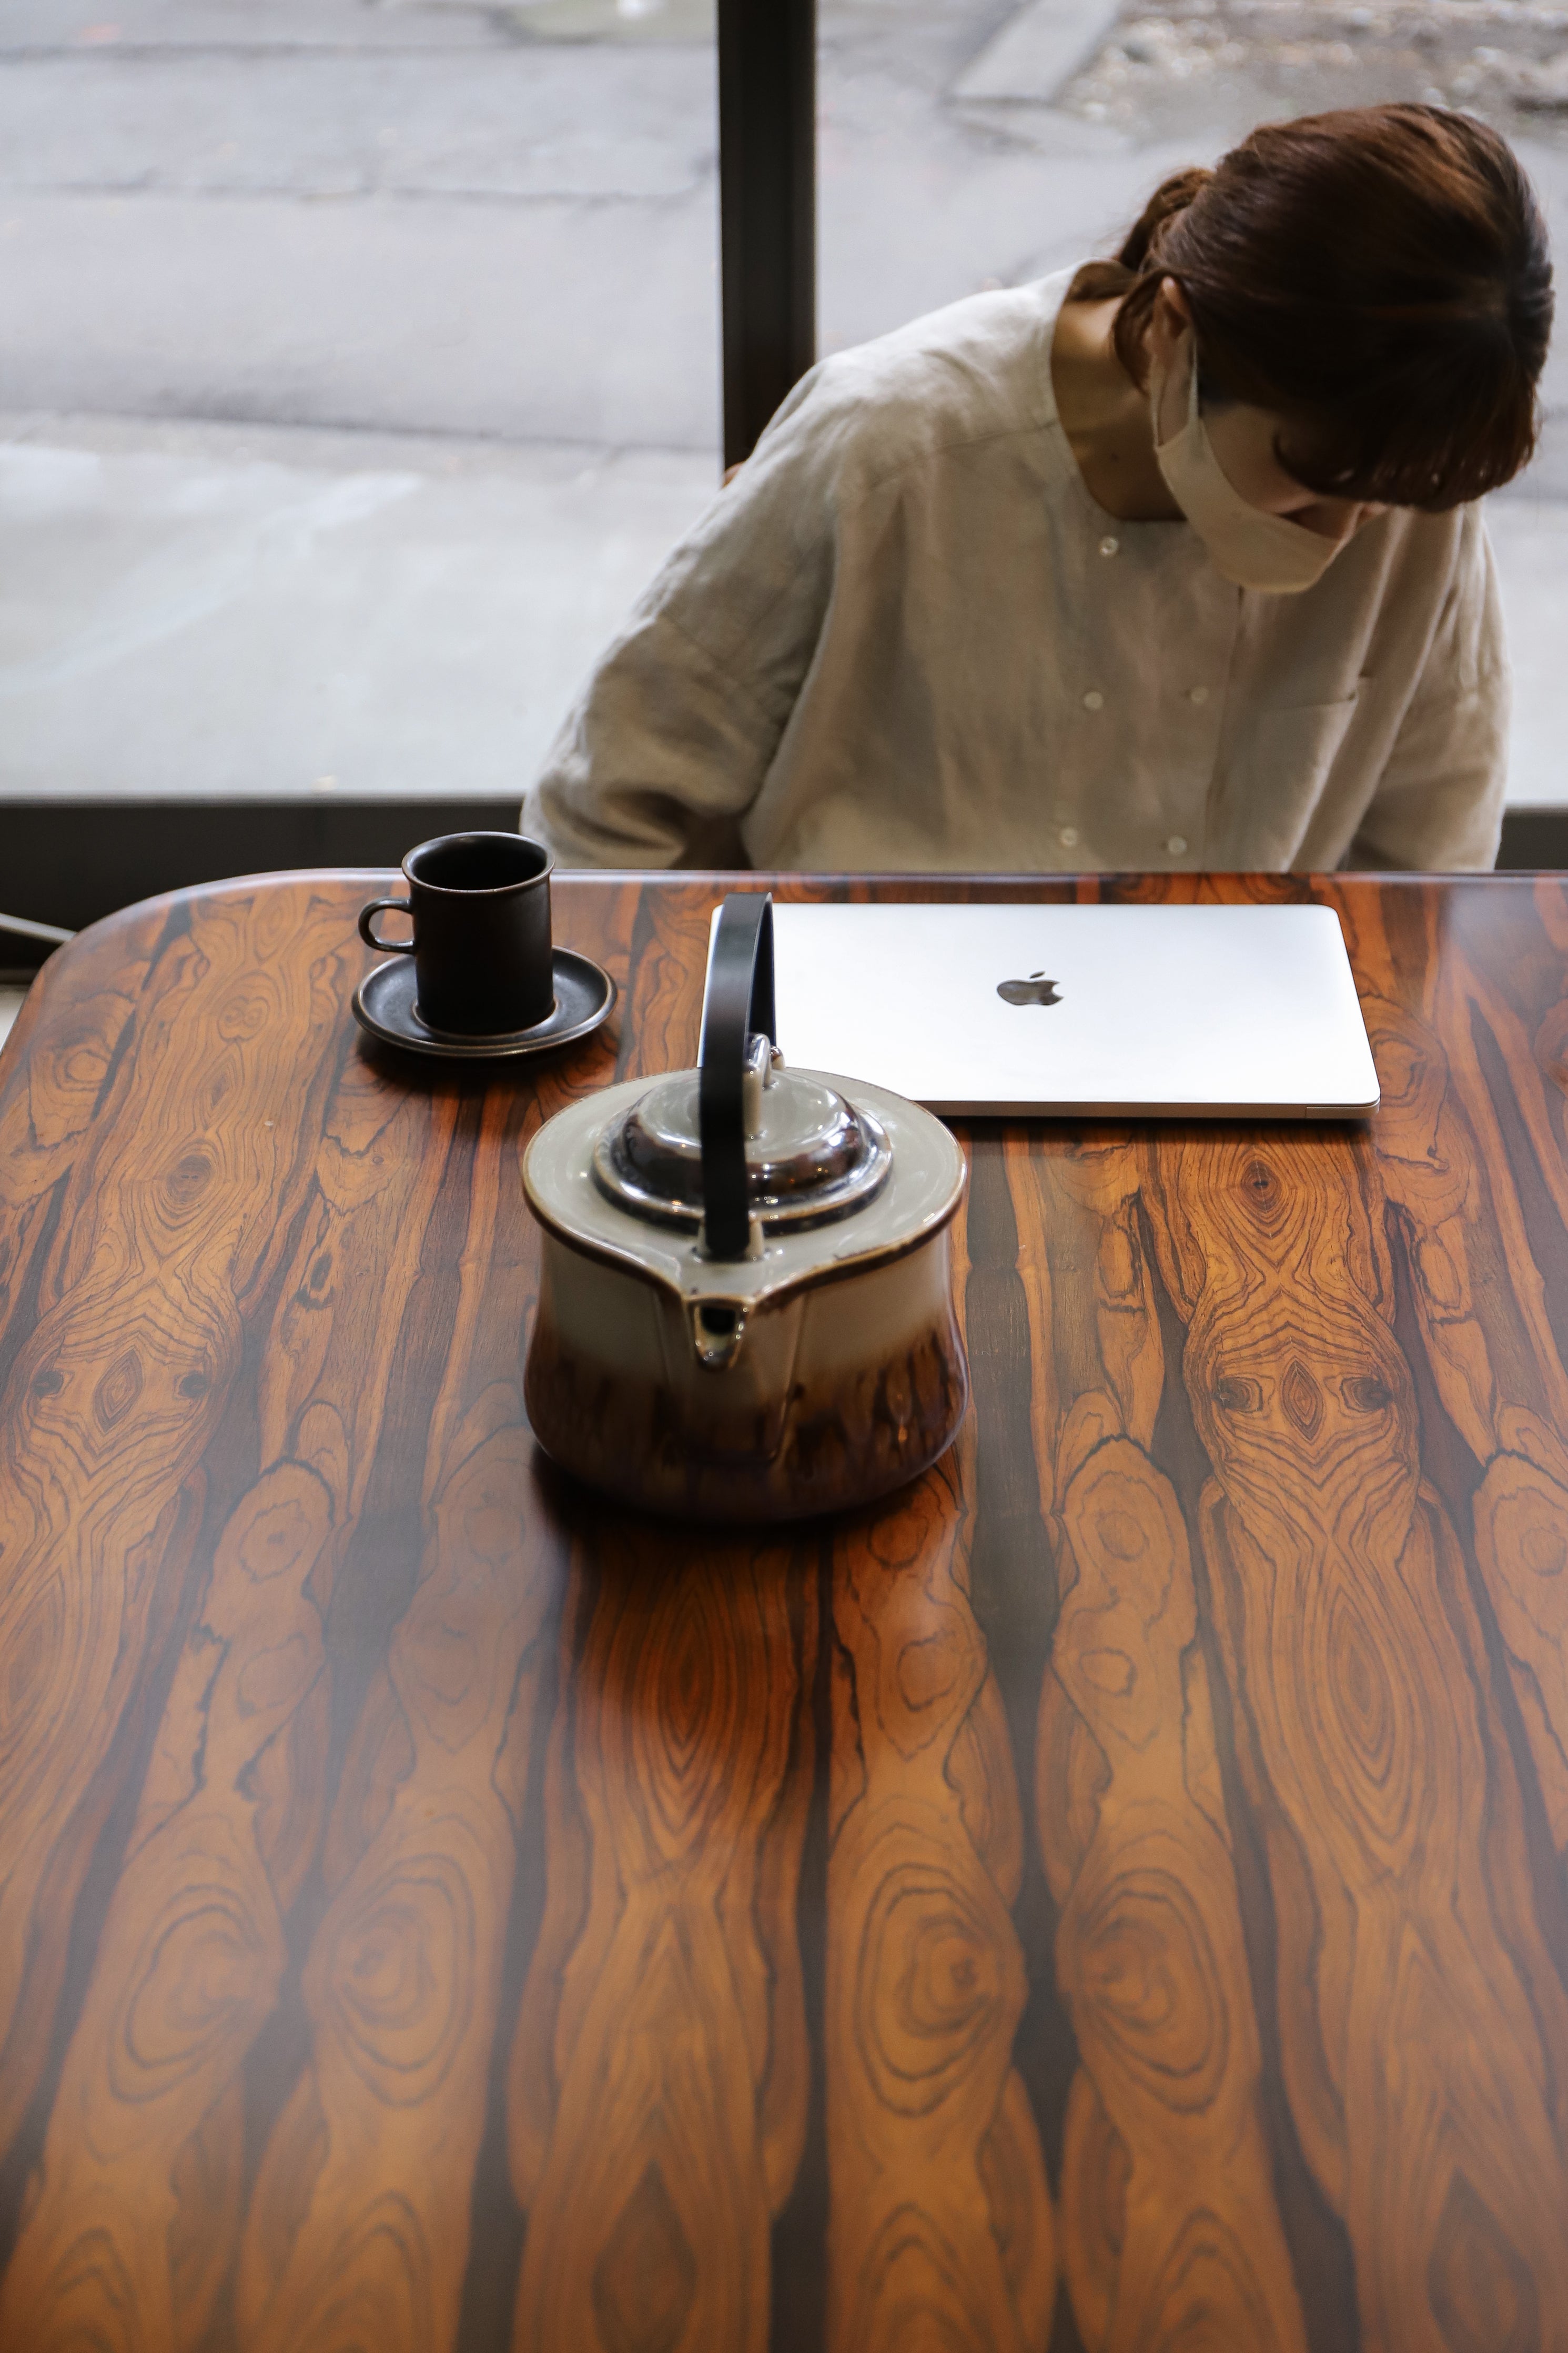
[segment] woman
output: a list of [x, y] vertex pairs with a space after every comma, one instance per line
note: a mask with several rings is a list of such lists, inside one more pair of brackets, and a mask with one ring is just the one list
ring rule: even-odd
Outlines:
[[1477, 501], [1531, 457], [1553, 301], [1544, 227], [1526, 179], [1502, 139], [1475, 119], [1420, 105], [1387, 105], [1262, 126], [1216, 166], [1166, 181], [1112, 262], [964, 301], [817, 367], [788, 398], [737, 478], [678, 550], [599, 667], [522, 815], [568, 864], [737, 865], [822, 871], [1489, 868], [1496, 854], [1504, 784], [1509, 679], [1492, 562]]

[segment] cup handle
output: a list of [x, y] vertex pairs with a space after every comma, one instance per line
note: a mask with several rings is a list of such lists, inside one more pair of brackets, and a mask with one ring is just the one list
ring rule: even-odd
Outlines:
[[409, 900], [388, 898], [373, 901], [361, 910], [358, 919], [358, 928], [361, 938], [371, 948], [381, 953], [414, 954], [414, 942], [389, 942], [376, 935], [373, 920], [376, 913], [383, 911], [411, 912]]

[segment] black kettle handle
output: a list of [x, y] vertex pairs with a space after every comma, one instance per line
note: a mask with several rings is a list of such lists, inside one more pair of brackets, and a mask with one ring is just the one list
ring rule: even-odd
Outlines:
[[723, 901], [713, 934], [703, 1006], [700, 1055], [700, 1133], [701, 1148], [705, 1250], [710, 1258], [733, 1261], [746, 1257], [751, 1224], [746, 1164], [743, 1086], [749, 1034], [760, 1032], [776, 1043], [772, 897], [764, 892], [730, 895]]

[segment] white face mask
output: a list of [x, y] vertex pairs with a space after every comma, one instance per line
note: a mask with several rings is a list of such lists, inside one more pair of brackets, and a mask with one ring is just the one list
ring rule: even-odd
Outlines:
[[1152, 367], [1149, 390], [1154, 421], [1156, 459], [1166, 484], [1221, 576], [1244, 588], [1274, 595], [1300, 593], [1316, 584], [1343, 543], [1250, 505], [1233, 487], [1216, 458], [1200, 414], [1195, 343], [1190, 332], [1184, 337], [1188, 364], [1188, 409], [1185, 426], [1163, 445], [1158, 438], [1162, 396], [1173, 371]]

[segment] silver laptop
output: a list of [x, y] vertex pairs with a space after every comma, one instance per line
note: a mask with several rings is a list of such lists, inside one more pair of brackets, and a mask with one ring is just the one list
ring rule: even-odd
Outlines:
[[1379, 1087], [1338, 916], [1323, 907], [1005, 903], [775, 905], [777, 1041], [787, 1060], [881, 1083], [942, 1113], [977, 1115], [1352, 1117], [1376, 1109]]

